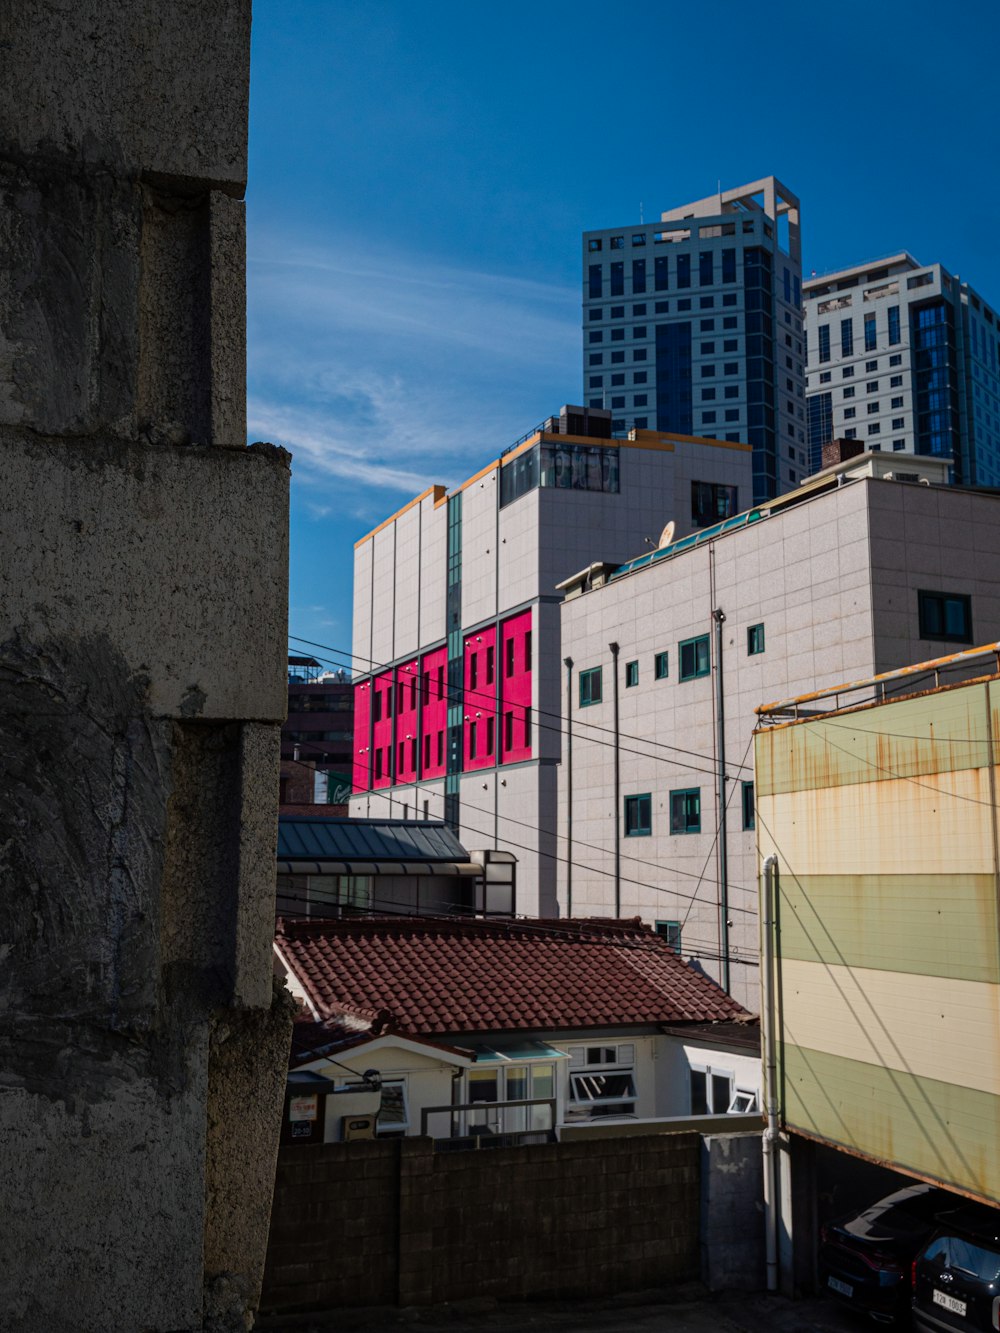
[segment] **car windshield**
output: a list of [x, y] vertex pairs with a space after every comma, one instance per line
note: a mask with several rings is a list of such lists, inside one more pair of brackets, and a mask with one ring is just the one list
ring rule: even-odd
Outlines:
[[964, 1238], [951, 1236], [946, 1236], [935, 1242], [933, 1254], [929, 1257], [938, 1259], [951, 1268], [974, 1277], [988, 1285], [1000, 1280], [1000, 1253], [982, 1247]]

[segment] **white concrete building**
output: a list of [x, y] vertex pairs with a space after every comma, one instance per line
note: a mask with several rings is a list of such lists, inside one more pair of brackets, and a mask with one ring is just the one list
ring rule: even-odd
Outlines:
[[584, 403], [611, 410], [614, 433], [643, 427], [750, 442], [754, 452], [754, 500], [759, 503], [795, 485], [808, 471], [805, 407], [805, 356], [801, 312], [800, 206], [797, 198], [773, 176], [663, 212], [659, 220], [584, 232], [582, 253], [583, 355]]
[[536, 915], [556, 912], [556, 767], [561, 753], [563, 674], [557, 584], [581, 566], [595, 548], [620, 562], [649, 540], [654, 547], [669, 519], [679, 535], [702, 528], [747, 504], [751, 491], [751, 452], [746, 444], [638, 431], [623, 439], [610, 439], [610, 413], [568, 407], [449, 493], [433, 486], [355, 544], [354, 651], [361, 678], [356, 672], [353, 817], [446, 819], [469, 849], [492, 849], [517, 858], [515, 895], [499, 894], [489, 910]]
[[812, 466], [818, 469], [821, 447], [832, 438], [858, 439], [870, 450], [921, 454], [953, 459], [956, 484], [1000, 487], [1000, 315], [970, 287], [938, 264], [922, 265], [906, 252], [889, 258], [808, 279], [803, 285], [807, 347], [809, 443]]
[[572, 660], [571, 725], [559, 778], [559, 911], [566, 915], [640, 916], [675, 941], [685, 958], [696, 959], [749, 1009], [756, 1009], [758, 944], [752, 741], [757, 708], [764, 703], [939, 656], [948, 647], [1000, 639], [1000, 497], [941, 485], [943, 468], [938, 460], [908, 459], [907, 484], [891, 457], [867, 455], [837, 466], [795, 492], [698, 538], [570, 582], [562, 611], [562, 652]]

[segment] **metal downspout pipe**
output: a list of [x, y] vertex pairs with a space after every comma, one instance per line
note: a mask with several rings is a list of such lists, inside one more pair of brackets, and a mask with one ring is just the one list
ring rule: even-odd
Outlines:
[[573, 828], [573, 764], [572, 743], [573, 739], [572, 724], [572, 677], [573, 659], [567, 656], [564, 660], [566, 671], [566, 755], [567, 828], [566, 873], [567, 897], [566, 916], [572, 918]]
[[775, 887], [777, 880], [777, 856], [771, 853], [765, 860], [763, 870], [762, 937], [762, 969], [761, 973], [766, 1124], [762, 1142], [766, 1239], [766, 1259], [767, 1291], [778, 1290], [778, 1214], [779, 1210], [778, 1169], [779, 1110], [777, 1076], [774, 979]]
[[717, 854], [719, 889], [719, 933], [722, 962], [722, 987], [728, 994], [731, 989], [728, 895], [728, 858], [725, 735], [725, 718], [723, 676], [723, 626], [727, 617], [720, 607], [712, 611], [715, 624], [716, 724], [716, 742], [718, 765], [718, 782], [717, 786], [718, 818]]
[[613, 676], [614, 768], [614, 835], [615, 839], [614, 860], [614, 899], [615, 907], [614, 915], [617, 920], [621, 915], [620, 865], [621, 861], [621, 832], [620, 765], [619, 738], [620, 727], [619, 704], [619, 677], [618, 662], [620, 647], [617, 642], [611, 642], [609, 647], [613, 660], [612, 668]]

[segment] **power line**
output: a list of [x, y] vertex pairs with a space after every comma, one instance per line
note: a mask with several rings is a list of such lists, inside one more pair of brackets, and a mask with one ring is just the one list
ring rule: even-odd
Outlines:
[[[322, 658], [318, 659], [339, 667], [349, 667], [350, 663], [339, 659], [347, 658], [368, 663], [371, 672], [395, 669], [388, 664], [379, 663], [348, 651], [289, 634], [287, 638], [334, 654], [334, 658]], [[614, 737], [612, 728], [584, 720], [577, 715], [568, 718], [561, 713], [540, 709], [533, 709], [535, 716], [555, 719], [560, 725], [554, 726], [537, 722], [539, 726], [564, 736], [571, 721], [575, 728], [584, 728]], [[655, 741], [629, 733], [619, 732], [619, 736], [646, 745], [703, 760], [713, 765], [712, 769], [703, 769], [688, 765], [693, 770], [714, 776], [719, 772], [714, 756], [659, 741]], [[495, 697], [467, 687], [447, 685], [445, 695], [438, 695], [439, 699], [459, 695], [479, 701], [483, 708], [494, 712], [497, 701]], [[658, 756], [618, 745], [622, 752], [654, 759]], [[592, 743], [614, 748], [614, 741], [598, 741], [588, 737]], [[741, 771], [748, 771], [745, 765], [739, 765]]]
[[[581, 862], [504, 838], [504, 842], [511, 846], [538, 856], [544, 856], [564, 864], [570, 864], [593, 873], [613, 877], [613, 871], [585, 865]], [[695, 879], [700, 882], [703, 876], [672, 866], [663, 865], [622, 853], [623, 859], [631, 861], [648, 869]], [[505, 824], [513, 824], [534, 830], [545, 836], [565, 840], [569, 836], [558, 831], [546, 829], [536, 824], [504, 815], [503, 819]], [[356, 794], [385, 800], [391, 802], [400, 798], [392, 796], [393, 788], [373, 789]], [[673, 893], [676, 897], [688, 898], [692, 896], [681, 892], [647, 884], [639, 880], [625, 879], [630, 883], [662, 893]], [[494, 811], [474, 804], [463, 797], [460, 802], [463, 807], [490, 818], [494, 818]], [[405, 784], [406, 788], [415, 792], [429, 792], [435, 796], [440, 795], [439, 791], [416, 782]], [[609, 853], [607, 848], [584, 842], [574, 837], [573, 843], [601, 853]], [[732, 886], [744, 892], [755, 892], [738, 883]], [[734, 911], [751, 913], [754, 909], [733, 907]]]

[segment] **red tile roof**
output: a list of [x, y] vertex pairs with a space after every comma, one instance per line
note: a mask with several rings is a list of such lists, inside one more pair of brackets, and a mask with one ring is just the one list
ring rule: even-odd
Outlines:
[[750, 1016], [714, 982], [678, 957], [665, 940], [639, 921], [585, 920], [483, 921], [460, 918], [351, 918], [327, 921], [279, 921], [276, 948], [301, 985], [322, 1020], [375, 1013], [396, 1032], [424, 1035], [538, 1029], [600, 1029], [625, 1025], [746, 1020]]

